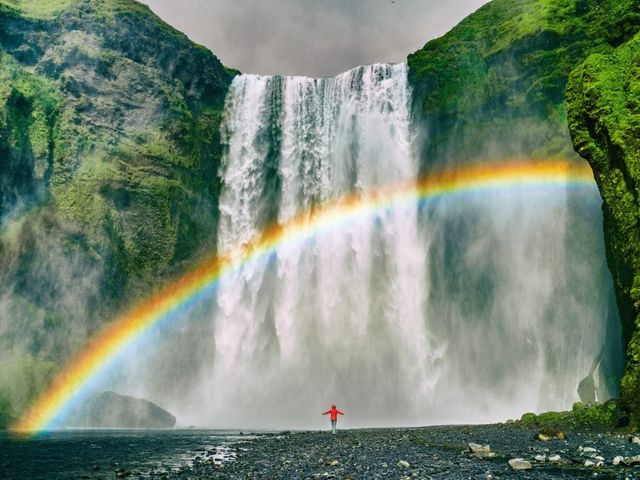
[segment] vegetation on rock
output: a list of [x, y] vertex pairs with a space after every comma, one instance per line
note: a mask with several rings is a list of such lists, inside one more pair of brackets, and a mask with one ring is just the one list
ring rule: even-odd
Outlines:
[[[632, 425], [640, 426], [640, 335], [635, 335], [640, 305], [640, 236], [637, 225], [639, 204], [636, 186], [640, 131], [638, 119], [638, 38], [626, 44], [640, 29], [640, 0], [494, 0], [463, 21], [444, 37], [431, 41], [408, 58], [416, 119], [424, 130], [422, 158], [423, 171], [443, 163], [494, 160], [512, 157], [575, 157], [574, 149], [591, 163], [604, 200], [605, 234], [609, 266], [613, 274], [619, 308], [628, 345], [626, 373], [621, 384], [622, 409], [631, 412]], [[568, 93], [571, 134], [568, 127], [565, 91], [571, 74], [571, 82]], [[571, 230], [580, 228], [576, 223]]]
[[591, 55], [571, 74], [567, 95], [569, 106], [569, 126], [577, 152], [590, 162], [603, 199], [604, 223], [608, 262], [613, 275], [624, 331], [627, 359], [625, 373], [621, 383], [621, 399], [623, 407], [631, 412], [631, 424], [636, 428], [640, 426], [640, 206], [639, 198], [640, 166], [640, 33], [631, 40], [615, 49], [611, 49]]
[[591, 52], [607, 50], [632, 36], [640, 27], [640, 0], [494, 0], [464, 20], [443, 37], [429, 42], [421, 49], [409, 56], [410, 80], [414, 90], [415, 115], [424, 128], [423, 166], [427, 170], [431, 165], [451, 161], [455, 162], [495, 160], [512, 156], [542, 157], [557, 156], [574, 157], [566, 120], [565, 88], [569, 74]]
[[567, 430], [577, 430], [581, 429], [594, 430], [596, 429], [609, 431], [625, 424], [627, 419], [621, 409], [617, 400], [610, 400], [602, 404], [585, 404], [578, 402], [574, 404], [571, 411], [563, 412], [547, 412], [539, 414], [531, 413], [525, 413], [515, 425], [530, 428], [535, 428], [550, 436], [556, 436], [558, 431]]
[[[25, 355], [43, 367], [66, 359], [93, 331], [139, 295], [144, 295], [183, 270], [204, 250], [214, 249], [217, 229], [218, 168], [221, 154], [219, 129], [226, 92], [235, 72], [225, 68], [213, 54], [162, 22], [146, 7], [132, 0], [0, 0], [0, 305], [3, 333], [0, 345], [0, 362], [13, 362]], [[0, 402], [0, 409], [17, 415], [25, 403], [5, 394]], [[44, 377], [24, 371], [34, 382], [44, 382]]]

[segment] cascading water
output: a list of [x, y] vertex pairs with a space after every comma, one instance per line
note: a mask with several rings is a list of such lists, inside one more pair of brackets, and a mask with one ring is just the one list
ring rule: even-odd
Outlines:
[[[595, 188], [588, 193], [517, 191], [485, 193], [413, 205], [358, 218], [343, 228], [310, 238], [302, 244], [285, 246], [263, 261], [249, 264], [221, 283], [214, 304], [197, 313], [209, 327], [199, 330], [196, 382], [179, 390], [145, 389], [177, 414], [182, 423], [220, 427], [315, 427], [325, 424], [319, 413], [333, 402], [347, 412], [347, 425], [390, 425], [503, 420], [530, 410], [569, 408], [578, 398], [577, 388], [581, 379], [600, 400], [616, 392], [604, 376], [619, 367], [620, 342], [609, 277], [605, 267], [598, 194]], [[219, 251], [231, 255], [270, 224], [282, 223], [342, 196], [417, 177], [420, 168], [412, 144], [409, 89], [406, 64], [361, 66], [331, 79], [244, 75], [235, 78], [227, 98], [222, 137], [226, 147], [221, 173], [224, 188], [220, 201]]]

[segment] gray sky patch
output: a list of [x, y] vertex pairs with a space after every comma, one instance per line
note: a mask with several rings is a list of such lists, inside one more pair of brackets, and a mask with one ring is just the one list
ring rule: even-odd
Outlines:
[[166, 21], [189, 36], [194, 41], [210, 48], [226, 66], [237, 68], [245, 73], [331, 76], [361, 64], [404, 61], [407, 55], [424, 45], [427, 41], [443, 34], [463, 18], [488, 1], [486, 0], [249, 0], [142, 0]]

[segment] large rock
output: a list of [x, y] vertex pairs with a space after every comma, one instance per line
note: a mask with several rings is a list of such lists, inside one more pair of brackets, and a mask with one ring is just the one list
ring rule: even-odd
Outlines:
[[70, 416], [65, 425], [72, 428], [123, 428], [146, 429], [161, 429], [174, 428], [177, 419], [166, 410], [151, 402], [143, 399], [122, 395], [112, 392], [104, 392], [91, 398], [75, 412]]

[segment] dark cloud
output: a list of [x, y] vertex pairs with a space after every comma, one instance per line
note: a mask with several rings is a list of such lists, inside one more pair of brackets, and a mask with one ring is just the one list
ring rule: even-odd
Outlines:
[[188, 35], [195, 41], [208, 47], [227, 65], [248, 73], [274, 74], [272, 73], [318, 76], [333, 75], [360, 64], [403, 61], [407, 55], [420, 47], [430, 39], [442, 35], [460, 20], [488, 1], [486, 0], [236, 0], [143, 0], [163, 19]]

